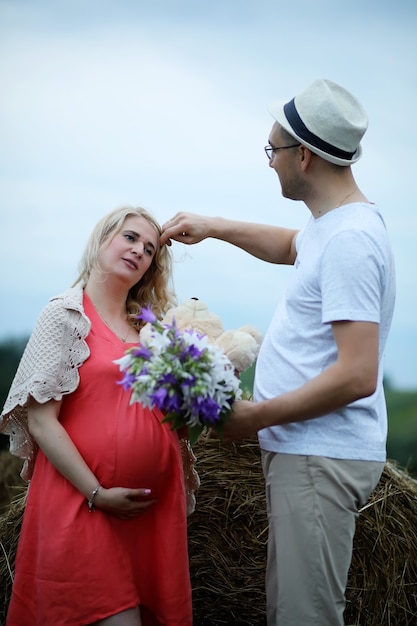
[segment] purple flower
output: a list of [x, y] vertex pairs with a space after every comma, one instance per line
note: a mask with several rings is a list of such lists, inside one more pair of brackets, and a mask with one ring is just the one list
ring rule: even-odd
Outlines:
[[174, 340], [173, 344], [177, 343], [178, 340], [183, 341], [182, 335], [177, 326], [175, 317], [173, 317], [172, 322], [171, 324], [164, 324], [165, 328], [169, 329], [169, 333], [170, 337]]
[[188, 346], [182, 355], [184, 358], [180, 360], [185, 360], [186, 358], [190, 358], [193, 360], [198, 360], [204, 352], [206, 350], [200, 350], [196, 345], [192, 344], [193, 345]]
[[146, 323], [151, 323], [151, 324], [155, 323], [157, 319], [150, 306], [147, 306], [142, 308], [141, 312], [138, 316], [137, 314], [137, 319], [143, 320]]
[[216, 401], [209, 397], [205, 398], [200, 397], [194, 404], [193, 410], [199, 414], [200, 420], [202, 424], [207, 425], [213, 425], [219, 421], [219, 411], [220, 407]]
[[164, 374], [161, 379], [161, 383], [165, 385], [169, 385], [174, 386], [178, 383], [177, 378], [171, 372], [167, 372], [169, 373]]
[[177, 413], [180, 411], [181, 405], [180, 397], [176, 394], [172, 395], [169, 395], [166, 400], [166, 411], [170, 413]]
[[181, 382], [181, 387], [193, 387], [196, 381], [196, 376], [190, 375], [188, 377], [183, 379]]
[[135, 357], [147, 360], [151, 358], [152, 357], [152, 353], [149, 349], [144, 346], [139, 346], [136, 348], [132, 348], [131, 354]]
[[168, 390], [164, 387], [160, 387], [154, 393], [150, 395], [150, 397], [154, 405], [158, 407], [160, 409], [164, 409], [165, 407], [164, 403], [168, 394]]
[[125, 372], [123, 379], [119, 381], [117, 381], [117, 384], [122, 385], [124, 389], [124, 390], [128, 391], [132, 386], [136, 380], [136, 376], [134, 374], [130, 374], [127, 372]]
[[198, 331], [196, 331], [192, 329], [186, 329], [183, 333], [189, 335], [193, 336], [193, 335], [200, 339], [208, 335], [206, 333], [202, 333]]
[[179, 411], [180, 407], [180, 402], [178, 397], [176, 394], [170, 395], [168, 390], [164, 387], [159, 387], [150, 397], [154, 405], [158, 407], [161, 410], [169, 412], [175, 412]]

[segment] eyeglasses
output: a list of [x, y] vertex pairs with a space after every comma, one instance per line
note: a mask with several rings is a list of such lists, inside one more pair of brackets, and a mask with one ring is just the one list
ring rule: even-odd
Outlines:
[[268, 160], [271, 160], [275, 151], [286, 149], [297, 147], [301, 145], [300, 143], [296, 143], [298, 144], [287, 145], [289, 146], [274, 147], [270, 145], [265, 146], [264, 149]]

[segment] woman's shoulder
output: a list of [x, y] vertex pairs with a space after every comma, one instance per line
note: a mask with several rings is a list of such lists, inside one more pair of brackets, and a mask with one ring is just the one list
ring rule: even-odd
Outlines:
[[57, 344], [62, 344], [64, 337], [71, 342], [70, 337], [72, 336], [74, 340], [85, 339], [89, 332], [91, 327], [91, 323], [84, 311], [83, 304], [83, 290], [82, 286], [76, 286], [68, 289], [64, 292], [51, 298], [40, 313], [36, 322], [30, 341], [36, 339], [41, 340], [45, 339], [48, 343], [52, 343], [55, 336]]
[[40, 313], [40, 319], [53, 317], [58, 318], [60, 317], [64, 319], [69, 316], [71, 311], [75, 311], [87, 320], [88, 319], [84, 313], [83, 300], [83, 287], [78, 285], [77, 286], [69, 288], [65, 291], [57, 295], [52, 296]]
[[63, 292], [50, 298], [50, 299], [45, 308], [56, 309], [71, 309], [83, 312], [83, 294], [84, 290], [82, 284], [78, 284], [74, 286], [69, 288]]

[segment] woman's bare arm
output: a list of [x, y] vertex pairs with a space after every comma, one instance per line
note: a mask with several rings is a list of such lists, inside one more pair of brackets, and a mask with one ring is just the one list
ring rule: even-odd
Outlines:
[[[53, 400], [41, 404], [30, 398], [28, 404], [28, 421], [29, 431], [45, 455], [51, 463], [69, 482], [89, 500], [98, 484], [97, 478], [86, 463], [68, 434], [58, 419], [60, 410], [61, 402]], [[128, 519], [137, 515], [154, 503], [147, 489], [130, 489], [122, 487], [113, 487], [106, 490], [102, 485], [94, 499], [94, 505], [122, 519]]]

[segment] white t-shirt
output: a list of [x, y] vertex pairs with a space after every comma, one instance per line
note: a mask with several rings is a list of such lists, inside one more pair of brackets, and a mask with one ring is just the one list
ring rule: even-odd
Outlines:
[[337, 347], [332, 333], [331, 322], [344, 320], [374, 322], [379, 324], [379, 370], [377, 391], [371, 396], [357, 401], [339, 410], [318, 418], [265, 429], [259, 432], [260, 447], [266, 450], [294, 454], [315, 455], [341, 459], [386, 461], [387, 416], [383, 386], [383, 355], [393, 313], [395, 294], [395, 269], [384, 221], [375, 205], [363, 203], [353, 203], [333, 210], [317, 219], [312, 217], [297, 237], [297, 256], [291, 278], [283, 298], [276, 310], [264, 339], [257, 362], [254, 387], [254, 400], [259, 402], [301, 387], [337, 360]]

